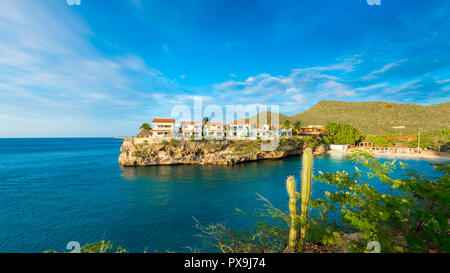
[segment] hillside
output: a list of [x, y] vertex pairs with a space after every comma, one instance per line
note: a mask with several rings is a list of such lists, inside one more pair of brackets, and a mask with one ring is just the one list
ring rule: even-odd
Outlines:
[[[259, 120], [260, 116], [264, 117], [264, 116], [266, 117], [266, 121], [264, 122], [271, 123], [271, 118], [272, 112], [268, 111], [266, 112], [262, 112], [257, 115], [254, 116], [249, 119], [248, 118], [244, 119], [240, 119], [236, 120], [239, 122], [243, 122], [260, 123], [264, 123], [263, 120]], [[281, 123], [287, 119], [289, 119], [289, 116], [279, 113], [279, 123]], [[274, 113], [276, 113], [275, 111]]]
[[[423, 132], [428, 132], [446, 129], [450, 129], [450, 102], [446, 102], [438, 104], [426, 106], [422, 106], [413, 104], [400, 104], [388, 102], [355, 102], [327, 101], [323, 100], [304, 112], [288, 117], [280, 117], [281, 121], [288, 119], [292, 122], [299, 120], [305, 125], [312, 124], [326, 125], [327, 122], [342, 122], [353, 126], [360, 130], [363, 134], [400, 134], [404, 135], [417, 133], [419, 130]], [[391, 128], [403, 126], [406, 128], [400, 129]]]

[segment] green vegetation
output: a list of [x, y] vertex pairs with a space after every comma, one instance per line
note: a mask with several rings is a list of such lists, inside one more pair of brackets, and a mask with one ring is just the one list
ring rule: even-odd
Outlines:
[[[300, 193], [296, 192], [295, 178], [291, 176], [287, 178], [287, 190], [289, 197], [289, 213], [276, 208], [265, 197], [259, 196], [265, 203], [265, 209], [258, 210], [250, 216], [237, 208], [238, 213], [255, 220], [255, 225], [237, 231], [220, 224], [211, 225], [204, 227], [196, 220], [196, 227], [214, 250], [226, 253], [327, 252], [369, 252], [368, 246], [375, 242], [379, 244], [382, 252], [450, 252], [450, 239], [448, 233], [448, 223], [450, 207], [450, 164], [436, 169], [441, 175], [434, 177], [422, 175], [401, 162], [389, 161], [382, 163], [367, 152], [356, 152], [351, 156], [356, 165], [354, 174], [350, 174], [346, 172], [326, 173], [319, 172], [318, 176], [313, 177], [316, 182], [332, 185], [335, 189], [335, 193], [325, 192], [325, 197], [309, 201], [312, 187], [312, 150], [308, 149], [303, 156], [302, 184]], [[101, 241], [93, 244], [88, 244], [81, 248], [81, 253], [125, 253], [127, 249], [109, 242]], [[401, 167], [405, 172], [401, 178], [395, 179], [391, 176], [396, 167]], [[300, 202], [300, 217], [297, 213], [297, 202]], [[56, 253], [54, 249], [45, 253]], [[366, 171], [358, 169], [362, 165]]]
[[162, 142], [160, 143], [164, 146], [168, 146], [173, 147], [177, 145], [180, 141], [172, 138], [173, 139], [167, 140], [160, 141]]
[[446, 144], [449, 140], [448, 134], [440, 133], [438, 134], [436, 134], [433, 138], [433, 142], [437, 147], [438, 145], [438, 150], [441, 151], [441, 147]]
[[309, 148], [314, 149], [320, 145], [321, 143], [320, 139], [312, 137], [313, 136], [308, 136], [303, 139], [303, 148]]
[[149, 126], [151, 125], [147, 123], [143, 123], [140, 128], [142, 130], [152, 130], [151, 126]]
[[[292, 122], [301, 121], [306, 125], [311, 124], [320, 124], [324, 125], [330, 122], [348, 124], [356, 128], [364, 135], [370, 134], [387, 135], [402, 135], [417, 134], [419, 131], [428, 133], [439, 130], [450, 129], [450, 102], [426, 106], [422, 106], [413, 104], [400, 104], [388, 102], [353, 102], [331, 101], [323, 100], [304, 112], [292, 116], [288, 116], [280, 114], [280, 122], [287, 120]], [[259, 115], [249, 119], [252, 120], [259, 120]], [[260, 114], [265, 116], [265, 112]]]
[[201, 130], [201, 134], [203, 140], [204, 134], [204, 127], [210, 122], [210, 118], [206, 117], [204, 117], [202, 121]]
[[297, 213], [297, 200], [296, 183], [295, 179], [293, 176], [289, 176], [287, 180], [287, 190], [289, 197], [289, 202], [290, 222], [289, 243], [289, 247], [291, 252], [294, 253], [297, 251], [298, 247], [298, 233], [299, 219]]
[[[105, 241], [103, 240], [98, 242], [90, 244], [87, 244], [80, 249], [80, 253], [125, 253], [128, 251], [121, 246], [122, 245], [117, 245], [110, 242], [111, 241]], [[53, 249], [49, 250], [44, 252], [45, 253], [58, 253]]]
[[[312, 166], [313, 154], [311, 148], [306, 148], [303, 154], [302, 165], [301, 197], [300, 215], [297, 214], [297, 197], [299, 194], [296, 190], [296, 185], [295, 178], [292, 176], [288, 177], [287, 182], [287, 190], [289, 197], [289, 210], [290, 220], [289, 243], [289, 251], [293, 253], [300, 251], [302, 251], [306, 235], [307, 225], [307, 216], [310, 200], [312, 177]], [[300, 237], [298, 240], [298, 230], [300, 226]]]
[[[445, 129], [447, 130], [441, 130], [428, 133], [423, 133], [421, 134], [420, 143], [420, 147], [423, 148], [432, 148], [436, 150], [442, 150], [442, 146], [445, 145], [445, 150], [448, 150], [450, 147], [450, 129]], [[414, 146], [417, 146], [417, 142], [416, 140]]]
[[298, 135], [301, 133], [301, 129], [304, 125], [301, 121], [297, 120], [296, 122], [295, 120], [293, 127], [295, 128], [293, 128], [295, 133]]
[[291, 122], [289, 120], [285, 120], [284, 122], [283, 120], [283, 124], [285, 128], [290, 128]]
[[[245, 118], [236, 120], [239, 122], [244, 122], [248, 123], [249, 122], [262, 125], [265, 124], [271, 124], [272, 122], [272, 112], [268, 111], [266, 111], [258, 114], [250, 118]], [[274, 112], [275, 115], [278, 115], [279, 119], [278, 121], [274, 121], [274, 123], [279, 124], [277, 123], [282, 123], [290, 117], [288, 116], [280, 113], [276, 113]]]
[[146, 153], [144, 153], [140, 151], [136, 151], [132, 154], [136, 157], [141, 157], [139, 158], [148, 157], [148, 154]]
[[362, 139], [362, 135], [361, 134], [358, 130], [351, 126], [346, 124], [340, 123], [333, 123], [331, 122], [327, 123], [326, 128], [327, 132], [332, 136], [330, 141], [334, 144], [355, 144], [358, 142]]
[[227, 141], [228, 144], [230, 148], [234, 148], [232, 149], [237, 152], [232, 155], [243, 155], [251, 153], [259, 152], [261, 147], [261, 144], [266, 143], [270, 143], [270, 141], [264, 141], [244, 140], [235, 140], [231, 141]]
[[[411, 170], [404, 164], [399, 164], [408, 171], [402, 179], [395, 179], [390, 176], [397, 166], [395, 161], [381, 163], [368, 153], [362, 152], [356, 152], [352, 157], [355, 162], [364, 166], [370, 170], [364, 175], [357, 167], [355, 173], [351, 175], [345, 172], [322, 174], [317, 177], [318, 181], [336, 186], [339, 190], [334, 193], [326, 193], [326, 199], [318, 199], [316, 204], [336, 213], [341, 221], [349, 231], [359, 233], [359, 241], [351, 246], [357, 251], [363, 251], [369, 241], [376, 241], [380, 243], [382, 252], [405, 252], [412, 251], [423, 252], [429, 249], [441, 249], [447, 252], [450, 251], [450, 246], [448, 236], [448, 215], [450, 203], [449, 180], [450, 168], [449, 164], [439, 170], [445, 174], [441, 177], [428, 177]], [[363, 180], [375, 178], [387, 187], [380, 193]]]
[[307, 218], [310, 201], [311, 190], [312, 182], [312, 168], [313, 154], [311, 149], [307, 148], [304, 152], [302, 158], [302, 173], [301, 196], [300, 198], [301, 202], [300, 211], [301, 209], [300, 220], [300, 235], [299, 246], [298, 250], [301, 252], [303, 249], [304, 243], [306, 236], [306, 232], [308, 223], [307, 222]]
[[391, 145], [394, 143], [390, 143], [388, 139], [386, 137], [380, 136], [369, 136], [364, 139], [371, 141], [372, 142], [374, 146], [379, 146], [386, 147]]
[[[448, 150], [449, 146], [450, 136], [450, 130], [441, 130], [433, 132], [425, 133], [421, 133], [420, 138], [420, 147], [423, 149], [427, 149], [429, 148], [440, 151], [444, 150]], [[374, 146], [380, 146], [384, 147], [391, 146], [401, 146], [418, 147], [418, 139], [409, 140], [409, 141], [398, 139], [394, 139], [388, 140], [387, 136], [370, 135], [365, 137], [365, 140], [368, 140], [372, 142]], [[408, 137], [414, 137], [418, 138], [418, 135], [408, 135]]]
[[[296, 250], [301, 241], [296, 230], [298, 226], [305, 227], [305, 247], [297, 249], [305, 252], [318, 251], [333, 252], [340, 251], [367, 252], [368, 243], [375, 241], [381, 245], [381, 252], [450, 252], [450, 240], [448, 234], [448, 222], [450, 207], [450, 164], [436, 170], [443, 175], [439, 177], [429, 177], [410, 169], [404, 164], [393, 161], [381, 163], [367, 152], [355, 152], [352, 157], [355, 164], [364, 166], [368, 171], [364, 172], [355, 166], [356, 172], [352, 174], [346, 172], [328, 173], [320, 173], [313, 178], [318, 182], [329, 184], [337, 188], [334, 193], [326, 192], [324, 197], [311, 201], [309, 216], [306, 220], [306, 225], [297, 220], [296, 207], [297, 200], [305, 204], [310, 190], [302, 188], [302, 194], [295, 194], [295, 180], [290, 176], [287, 181], [287, 188], [289, 196], [289, 213], [277, 209], [267, 200], [261, 197], [266, 204], [264, 210], [259, 210], [250, 216], [239, 210], [237, 211], [255, 219], [255, 226], [236, 231], [220, 224], [203, 227], [197, 222], [197, 227], [212, 246], [222, 252], [229, 253], [283, 252]], [[406, 172], [401, 179], [395, 179], [390, 176], [399, 164]], [[379, 191], [368, 183], [367, 179], [385, 186]], [[300, 209], [308, 211], [308, 205], [302, 204]]]

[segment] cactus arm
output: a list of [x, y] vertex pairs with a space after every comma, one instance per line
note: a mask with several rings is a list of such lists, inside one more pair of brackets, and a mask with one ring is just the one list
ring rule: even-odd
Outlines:
[[306, 236], [307, 224], [307, 216], [310, 200], [312, 180], [312, 170], [313, 154], [311, 149], [307, 148], [303, 153], [302, 164], [302, 176], [301, 191], [300, 224], [300, 234], [299, 251], [303, 250], [304, 241]]
[[286, 183], [287, 185], [287, 189], [289, 196], [289, 207], [291, 223], [290, 227], [289, 240], [289, 249], [291, 253], [295, 253], [297, 251], [298, 237], [298, 220], [297, 209], [296, 188], [296, 184], [295, 180], [293, 176], [289, 176]]

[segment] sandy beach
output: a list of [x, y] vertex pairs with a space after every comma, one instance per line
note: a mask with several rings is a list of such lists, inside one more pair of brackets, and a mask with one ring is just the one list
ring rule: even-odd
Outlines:
[[[438, 161], [450, 161], [450, 153], [446, 152], [424, 151], [423, 150], [420, 154], [414, 153], [403, 153], [381, 152], [369, 152], [372, 154], [376, 157], [393, 158], [417, 159], [435, 159]], [[344, 154], [351, 155], [353, 152], [353, 150], [343, 151], [334, 150], [330, 150], [326, 153], [331, 154]]]

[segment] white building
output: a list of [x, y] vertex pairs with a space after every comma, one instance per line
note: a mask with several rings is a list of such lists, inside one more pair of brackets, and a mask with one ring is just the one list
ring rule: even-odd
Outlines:
[[196, 138], [200, 138], [202, 130], [200, 122], [196, 121], [183, 121], [182, 123], [181, 121], [182, 138], [187, 139]]
[[279, 136], [282, 137], [291, 137], [292, 135], [292, 128], [287, 128], [289, 129], [284, 128], [279, 131]]
[[222, 139], [224, 136], [224, 127], [222, 123], [220, 122], [209, 122], [209, 123], [205, 125], [204, 130], [205, 134], [204, 134], [207, 138], [214, 139]]
[[158, 137], [160, 138], [165, 137], [173, 137], [174, 133], [175, 120], [173, 119], [155, 119], [152, 121], [153, 129], [151, 130], [152, 134], [152, 137]]
[[263, 140], [267, 140], [272, 138], [273, 134], [272, 130], [271, 132], [271, 128], [270, 124], [262, 124], [264, 125], [259, 125], [257, 130], [256, 132], [256, 136]]
[[346, 144], [342, 145], [336, 144], [331, 144], [330, 146], [330, 150], [343, 151], [347, 151], [348, 149], [348, 145]]
[[231, 122], [228, 124], [227, 133], [227, 138], [240, 139], [256, 138], [256, 134], [257, 132], [256, 127], [254, 124], [250, 123]]

